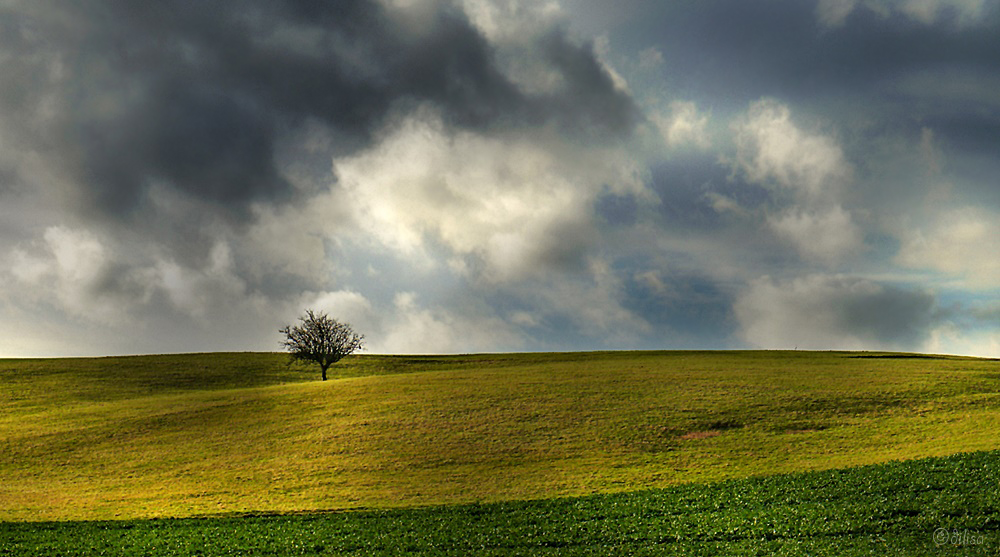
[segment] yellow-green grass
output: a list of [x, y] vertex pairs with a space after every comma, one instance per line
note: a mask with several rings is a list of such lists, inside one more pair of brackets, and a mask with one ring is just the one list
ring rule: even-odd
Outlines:
[[281, 354], [206, 354], [65, 360], [0, 360], [0, 520], [48, 520], [185, 516], [255, 510], [282, 511], [395, 507], [543, 498], [640, 489], [795, 471], [837, 468], [1000, 447], [1000, 361], [893, 354], [825, 352], [604, 352], [417, 357], [354, 356], [335, 366], [335, 380], [318, 382], [318, 372], [288, 366]]

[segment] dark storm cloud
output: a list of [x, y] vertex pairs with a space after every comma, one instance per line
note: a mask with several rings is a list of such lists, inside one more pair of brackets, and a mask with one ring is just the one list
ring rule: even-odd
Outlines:
[[241, 208], [245, 202], [287, 194], [288, 186], [279, 175], [272, 158], [274, 122], [265, 114], [208, 88], [187, 84], [165, 84], [118, 120], [110, 122], [105, 120], [68, 123], [65, 138], [71, 139], [80, 152], [76, 154], [74, 173], [87, 185], [94, 196], [91, 200], [102, 209], [112, 213], [126, 212], [138, 203], [144, 187], [160, 181], [198, 198], [226, 207]]
[[958, 29], [946, 18], [927, 24], [896, 15], [886, 18], [868, 10], [857, 10], [843, 26], [827, 29], [817, 20], [815, 3], [796, 0], [772, 0], [763, 2], [714, 1], [664, 4], [652, 9], [658, 12], [654, 17], [647, 14], [620, 41], [642, 50], [652, 42], [661, 48], [668, 75], [683, 76], [675, 85], [682, 90], [689, 89], [739, 101], [765, 96], [800, 96], [820, 94], [843, 94], [859, 86], [865, 87], [912, 70], [955, 65], [965, 68], [977, 68], [985, 74], [1000, 67], [1000, 62], [995, 55], [1000, 42], [996, 29], [1000, 21], [1000, 10], [991, 10], [976, 24]]
[[430, 5], [428, 13], [395, 15], [373, 0], [289, 2], [242, 1], [224, 4], [178, 0], [158, 2], [28, 2], [3, 9], [0, 69], [6, 77], [0, 89], [0, 105], [5, 127], [16, 132], [27, 149], [41, 153], [83, 190], [78, 198], [102, 215], [127, 215], [144, 206], [151, 187], [174, 189], [230, 217], [244, 218], [251, 203], [283, 201], [294, 194], [276, 154], [279, 146], [312, 122], [330, 129], [335, 156], [368, 146], [374, 132], [391, 116], [423, 102], [437, 106], [447, 124], [481, 131], [499, 127], [542, 125], [553, 121], [567, 133], [620, 137], [635, 123], [638, 114], [629, 97], [614, 88], [589, 45], [573, 43], [561, 29], [546, 35], [538, 51], [566, 83], [563, 90], [547, 95], [526, 95], [501, 72], [494, 59], [494, 49], [457, 6], [445, 1]]
[[581, 131], [590, 134], [608, 133], [620, 137], [635, 124], [639, 116], [630, 98], [623, 93], [616, 90], [611, 77], [595, 57], [592, 48], [579, 46], [569, 41], [565, 29], [557, 28], [542, 39], [540, 47], [545, 59], [556, 69], [566, 82], [564, 89], [565, 97], [558, 97], [545, 100], [545, 111], [556, 113], [570, 132]]

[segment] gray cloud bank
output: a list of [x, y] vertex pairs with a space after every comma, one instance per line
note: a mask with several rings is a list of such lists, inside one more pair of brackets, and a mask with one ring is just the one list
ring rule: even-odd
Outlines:
[[2, 108], [5, 126], [25, 148], [39, 153], [79, 190], [76, 198], [103, 216], [127, 216], [148, 202], [149, 188], [167, 187], [231, 215], [243, 217], [252, 203], [286, 200], [296, 192], [283, 169], [282, 142], [298, 142], [309, 124], [317, 124], [333, 137], [335, 153], [364, 149], [391, 114], [427, 102], [439, 108], [448, 125], [479, 130], [544, 125], [551, 122], [567, 132], [617, 136], [628, 133], [638, 115], [627, 96], [616, 91], [587, 46], [573, 43], [556, 27], [537, 41], [538, 51], [565, 84], [550, 94], [527, 94], [498, 69], [494, 49], [457, 6], [442, 1], [408, 10], [392, 10], [376, 0], [349, 0], [334, 2], [238, 2], [225, 4], [177, 1], [149, 3], [87, 2], [27, 2], [4, 8]]
[[883, 285], [869, 280], [839, 276], [812, 275], [781, 283], [767, 277], [758, 280], [742, 293], [735, 306], [735, 312], [747, 340], [754, 345], [786, 348], [863, 350], [875, 346], [891, 349], [905, 349], [920, 345], [934, 324], [936, 311], [934, 296], [930, 293]]
[[785, 347], [899, 349], [986, 352], [1000, 349], [1000, 330], [983, 299], [1000, 286], [994, 260], [1000, 199], [996, 184], [1000, 103], [995, 96], [1000, 9], [985, 1], [627, 2], [612, 15], [601, 2], [373, 0], [205, 3], [174, 0], [157, 3], [13, 1], [0, 6], [0, 258], [5, 263], [0, 298], [0, 356], [277, 348], [276, 330], [308, 306], [326, 310], [362, 328], [376, 351], [416, 352], [533, 349]]

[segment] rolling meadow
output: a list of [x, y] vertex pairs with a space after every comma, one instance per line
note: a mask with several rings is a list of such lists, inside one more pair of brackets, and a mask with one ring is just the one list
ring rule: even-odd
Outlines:
[[331, 369], [333, 380], [320, 382], [316, 370], [287, 365], [286, 355], [267, 353], [220, 353], [76, 359], [0, 360], [0, 555], [152, 554], [161, 555], [629, 554], [915, 554], [927, 549], [986, 555], [1000, 546], [1000, 504], [995, 487], [1000, 476], [1000, 363], [991, 360], [898, 353], [774, 351], [679, 352], [502, 353], [444, 356], [351, 356]]

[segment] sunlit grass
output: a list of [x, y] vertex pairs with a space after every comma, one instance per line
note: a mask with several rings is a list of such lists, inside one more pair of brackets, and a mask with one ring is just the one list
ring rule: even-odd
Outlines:
[[355, 356], [330, 369], [336, 379], [321, 383], [317, 371], [289, 367], [281, 354], [219, 354], [71, 360], [0, 360], [0, 520], [183, 516], [253, 510], [379, 508], [543, 498], [625, 491], [777, 473], [845, 467], [1000, 447], [1000, 398], [998, 362], [959, 358], [870, 358], [876, 354], [817, 352], [614, 352], [423, 357]]

